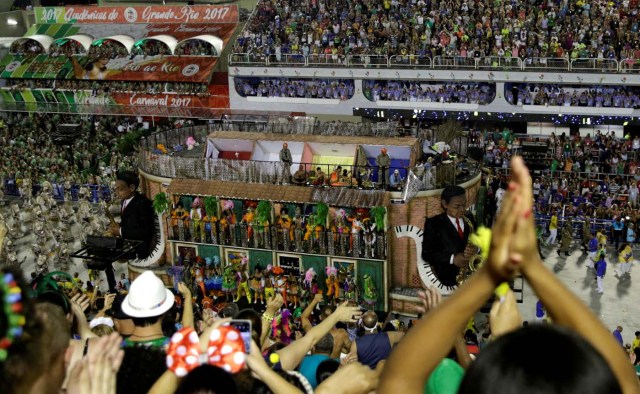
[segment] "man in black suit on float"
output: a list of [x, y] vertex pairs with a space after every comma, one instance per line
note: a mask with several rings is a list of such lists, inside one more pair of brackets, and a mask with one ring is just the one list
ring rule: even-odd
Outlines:
[[[472, 230], [463, 218], [466, 214], [467, 204], [465, 190], [459, 186], [446, 186], [441, 195], [441, 203], [445, 212], [426, 219], [424, 229], [422, 256], [425, 261], [430, 264], [432, 271], [440, 282], [446, 286], [453, 286], [457, 285], [456, 277], [461, 267], [468, 266], [469, 259], [478, 252], [478, 247], [467, 247], [468, 240]], [[466, 215], [469, 220], [475, 225], [471, 216]]]
[[[113, 236], [121, 237], [125, 239], [143, 241], [131, 255], [125, 257], [129, 259], [149, 257], [150, 251], [150, 246], [155, 232], [154, 221], [154, 214], [151, 201], [137, 191], [139, 184], [139, 178], [134, 172], [121, 172], [117, 174], [115, 187], [116, 193], [121, 201], [121, 220], [119, 224], [115, 223], [110, 226], [109, 231]], [[116, 282], [112, 266], [105, 270], [110, 291], [115, 291], [116, 286]]]

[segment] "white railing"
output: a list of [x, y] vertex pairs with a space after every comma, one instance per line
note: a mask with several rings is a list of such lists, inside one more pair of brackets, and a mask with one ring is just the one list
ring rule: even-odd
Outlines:
[[600, 72], [604, 73], [615, 72], [619, 71], [620, 67], [618, 61], [614, 59], [605, 59], [579, 58], [577, 59], [572, 59], [570, 65], [572, 70], [582, 72]]
[[531, 58], [525, 58], [523, 64], [523, 69], [526, 71], [570, 71], [570, 64], [568, 60], [564, 58], [556, 58], [536, 57]]
[[601, 59], [581, 58], [575, 59], [544, 57], [523, 58], [494, 56], [475, 58], [459, 56], [450, 57], [438, 56], [431, 58], [413, 54], [388, 56], [367, 54], [357, 55], [313, 54], [305, 56], [301, 54], [287, 54], [266, 56], [262, 54], [238, 53], [230, 53], [229, 58], [229, 65], [236, 66], [287, 66], [322, 67], [375, 68], [452, 69], [503, 70], [576, 72], [611, 73], [640, 73], [640, 59], [626, 59], [619, 61], [615, 59]]

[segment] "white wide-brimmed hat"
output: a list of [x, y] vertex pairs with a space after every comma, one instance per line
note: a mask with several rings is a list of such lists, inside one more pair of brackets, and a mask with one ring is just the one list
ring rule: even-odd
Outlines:
[[161, 315], [167, 311], [173, 306], [175, 298], [173, 293], [165, 287], [161, 279], [156, 276], [152, 271], [146, 271], [132, 282], [129, 292], [123, 301], [121, 307], [122, 311], [128, 316], [136, 318], [141, 318], [157, 316]]

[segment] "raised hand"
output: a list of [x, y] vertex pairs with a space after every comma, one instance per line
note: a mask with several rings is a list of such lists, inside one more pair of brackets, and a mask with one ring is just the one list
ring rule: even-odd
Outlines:
[[355, 322], [359, 320], [363, 313], [362, 310], [358, 307], [349, 306], [349, 302], [347, 301], [338, 306], [334, 313], [339, 321], [346, 322]]
[[416, 307], [418, 312], [424, 314], [428, 312], [437, 306], [442, 300], [442, 296], [436, 287], [430, 285], [430, 287], [418, 293], [418, 297], [420, 298], [421, 304]]
[[516, 300], [513, 292], [510, 288], [505, 296], [495, 300], [490, 311], [490, 321], [491, 333], [494, 338], [508, 333], [520, 327], [522, 323], [522, 318], [516, 304]]

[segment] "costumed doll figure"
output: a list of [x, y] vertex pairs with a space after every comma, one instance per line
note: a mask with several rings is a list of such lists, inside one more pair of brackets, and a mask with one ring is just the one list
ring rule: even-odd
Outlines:
[[237, 278], [234, 267], [230, 264], [225, 267], [223, 275], [223, 281], [222, 286], [224, 294], [225, 293], [227, 301], [233, 301], [233, 293], [237, 288]]
[[345, 300], [351, 302], [357, 302], [357, 296], [356, 291], [357, 289], [355, 281], [351, 274], [352, 273], [348, 273], [346, 278], [343, 284], [343, 288], [345, 297]]
[[264, 293], [266, 300], [269, 300], [275, 297], [275, 293], [274, 284], [275, 284], [273, 274], [269, 269], [263, 278], [264, 282], [263, 289], [264, 287]]
[[[284, 210], [279, 217], [277, 221], [278, 226], [282, 232], [283, 240], [284, 244], [288, 245], [294, 241], [294, 232], [292, 226], [292, 220]], [[286, 247], [285, 250], [289, 250]]]
[[[312, 300], [315, 298], [316, 294], [322, 294], [322, 291], [319, 289], [318, 284], [317, 274], [314, 273], [311, 281], [310, 294], [310, 299]], [[319, 302], [316, 306], [316, 310], [320, 310], [320, 305]]]
[[225, 211], [223, 211], [222, 215], [218, 223], [219, 223], [219, 242], [222, 244], [228, 244], [229, 236], [229, 223], [227, 219], [227, 216]]
[[235, 205], [233, 201], [229, 200], [225, 200], [223, 204], [224, 214], [227, 220], [228, 224], [236, 224], [236, 215], [235, 217], [234, 209]]
[[312, 236], [313, 228], [314, 215], [310, 215], [307, 220], [305, 224], [305, 231], [304, 238], [305, 250], [307, 251], [311, 251], [312, 247], [311, 241]]
[[377, 237], [375, 233], [375, 224], [371, 218], [365, 218], [362, 222], [362, 226], [363, 240], [365, 247], [365, 258], [375, 258], [375, 251], [374, 246]]
[[313, 246], [314, 250], [318, 250], [319, 251], [321, 240], [322, 235], [324, 228], [325, 227], [319, 224], [314, 225], [313, 242]]
[[247, 238], [250, 242], [251, 241], [253, 236], [253, 226], [255, 219], [255, 213], [252, 207], [248, 207], [246, 212], [243, 216], [241, 221], [245, 226], [246, 224], [247, 234]]
[[195, 263], [192, 267], [192, 275], [194, 279], [194, 289], [200, 290], [202, 297], [206, 296], [206, 292], [204, 280], [205, 280], [204, 270], [205, 268], [205, 260], [199, 256], [195, 258]]
[[203, 202], [198, 196], [193, 201], [189, 215], [191, 222], [191, 228], [192, 238], [194, 242], [198, 242], [203, 240], [204, 230], [204, 223], [202, 220], [204, 216]]
[[264, 304], [264, 279], [262, 273], [262, 269], [259, 264], [255, 268], [253, 276], [251, 278], [250, 285], [252, 290], [254, 294], [253, 295], [254, 303], [258, 304], [258, 298], [261, 304]]
[[283, 298], [285, 307], [288, 307], [287, 291], [286, 286], [286, 279], [283, 277], [284, 271], [281, 267], [277, 266], [272, 268], [272, 271], [275, 276], [274, 281], [275, 288], [276, 292], [280, 294]]
[[316, 275], [314, 268], [309, 268], [305, 273], [304, 279], [302, 283], [302, 298], [308, 303], [310, 302], [311, 298], [311, 289], [313, 277]]
[[237, 272], [237, 279], [239, 284], [237, 290], [236, 298], [233, 302], [238, 302], [242, 295], [243, 290], [249, 304], [251, 304], [251, 293], [249, 287], [249, 276], [247, 272], [248, 268], [248, 257], [243, 257], [239, 268]]
[[336, 277], [337, 269], [330, 266], [325, 269], [327, 276], [326, 282], [327, 288], [327, 294], [328, 302], [335, 304], [339, 296], [339, 291], [340, 285]]
[[369, 275], [364, 275], [364, 293], [363, 298], [369, 309], [373, 309], [373, 307], [377, 301], [378, 296], [376, 287], [373, 278]]
[[183, 241], [187, 239], [187, 235], [186, 231], [185, 220], [189, 218], [189, 215], [184, 208], [182, 202], [177, 202], [175, 209], [171, 213], [171, 220], [173, 231], [173, 238], [179, 240]]
[[351, 217], [347, 219], [351, 224], [351, 235], [349, 239], [349, 252], [353, 251], [354, 247], [354, 240], [360, 236], [360, 232], [362, 231], [363, 227], [361, 219], [361, 213], [357, 213], [355, 217]]
[[300, 300], [300, 290], [299, 279], [293, 275], [289, 275], [288, 280], [288, 288], [287, 293], [290, 301], [293, 305], [293, 308], [297, 308], [299, 304]]
[[205, 214], [204, 218], [202, 219], [204, 226], [204, 231], [205, 235], [203, 239], [204, 242], [216, 244], [217, 242], [217, 227], [216, 227], [218, 219], [215, 215], [209, 216]]
[[213, 260], [213, 265], [211, 268], [211, 272], [210, 277], [205, 280], [206, 287], [209, 295], [216, 299], [222, 294], [223, 276], [221, 273], [220, 260], [219, 256], [214, 256], [212, 260]]

